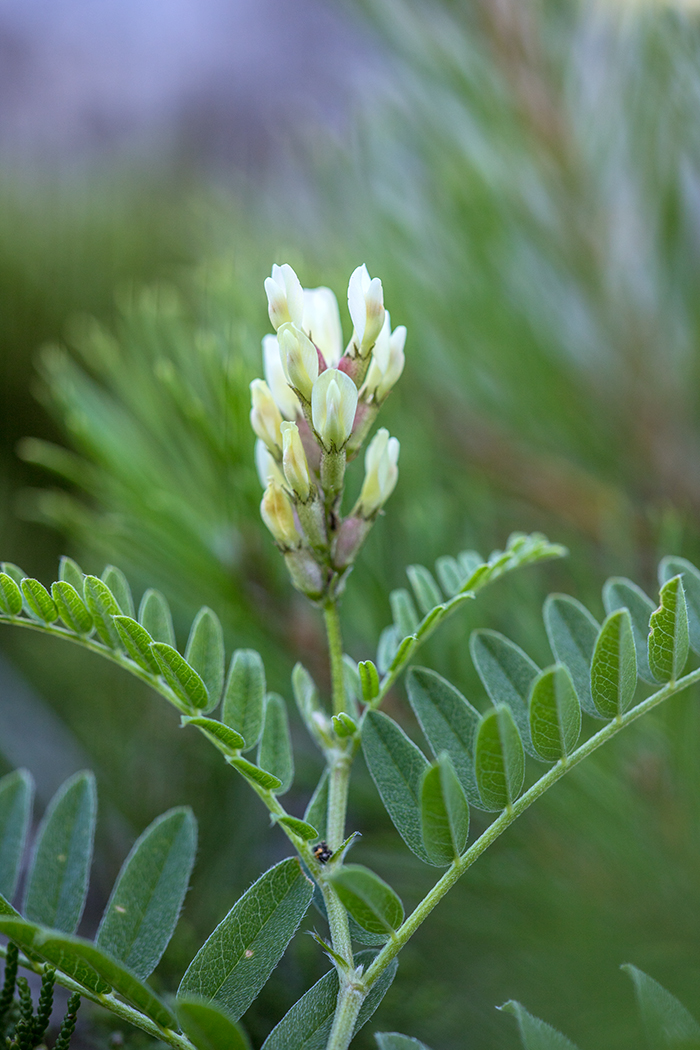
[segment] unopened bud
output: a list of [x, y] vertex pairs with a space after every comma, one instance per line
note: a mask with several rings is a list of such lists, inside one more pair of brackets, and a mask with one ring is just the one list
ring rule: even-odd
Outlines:
[[271, 478], [281, 485], [285, 484], [285, 478], [277, 462], [271, 454], [262, 440], [258, 439], [255, 444], [255, 450], [254, 455], [256, 468], [261, 485], [265, 490]]
[[300, 410], [300, 405], [297, 397], [289, 385], [282, 366], [278, 338], [273, 335], [267, 335], [262, 339], [264, 374], [273, 398], [284, 418], [295, 419]]
[[303, 290], [297, 276], [292, 267], [287, 264], [281, 266], [273, 265], [271, 277], [267, 278], [264, 283], [265, 289], [267, 295], [269, 316], [273, 326], [277, 331], [281, 324], [291, 322], [301, 327], [303, 315]]
[[303, 330], [310, 338], [322, 353], [327, 366], [335, 368], [343, 352], [341, 320], [337, 300], [333, 292], [327, 286], [313, 289], [304, 289], [304, 301]]
[[358, 392], [354, 382], [347, 374], [337, 369], [326, 369], [314, 383], [311, 400], [313, 426], [326, 451], [341, 451], [351, 434], [357, 406]]
[[282, 449], [281, 426], [282, 418], [279, 410], [265, 381], [256, 378], [250, 385], [252, 404], [250, 419], [251, 425], [257, 437], [263, 441], [272, 454], [279, 458]]
[[383, 401], [401, 376], [405, 363], [404, 349], [407, 332], [405, 326], [398, 326], [392, 333], [390, 327], [390, 318], [387, 311], [382, 330], [376, 341], [362, 393], [378, 402]]
[[309, 497], [311, 489], [311, 480], [306, 456], [296, 424], [289, 422], [282, 422], [281, 429], [283, 444], [283, 468], [285, 477], [289, 486], [302, 503], [306, 503]]
[[381, 428], [368, 446], [365, 458], [365, 477], [358, 503], [359, 512], [365, 518], [370, 518], [383, 506], [395, 488], [398, 477], [398, 460], [400, 448], [398, 439], [389, 436], [388, 430]]
[[378, 278], [371, 278], [364, 263], [354, 271], [350, 278], [348, 289], [348, 307], [354, 327], [353, 343], [360, 358], [366, 358], [376, 341], [384, 322], [383, 290], [381, 282]]
[[295, 523], [293, 509], [289, 499], [282, 488], [272, 477], [268, 482], [260, 508], [262, 519], [276, 541], [283, 549], [288, 550], [298, 547], [302, 540]]
[[298, 328], [292, 324], [283, 324], [278, 331], [281, 364], [288, 384], [292, 387], [308, 402], [311, 398], [312, 387], [319, 374], [319, 363], [317, 349], [308, 337]]

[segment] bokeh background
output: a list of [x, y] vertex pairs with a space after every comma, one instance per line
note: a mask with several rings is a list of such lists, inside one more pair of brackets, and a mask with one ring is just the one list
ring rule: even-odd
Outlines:
[[[306, 286], [329, 284], [342, 302], [349, 272], [361, 261], [382, 278], [393, 321], [408, 326], [407, 371], [385, 409], [385, 423], [401, 440], [401, 482], [353, 577], [344, 606], [347, 651], [358, 660], [370, 655], [389, 616], [387, 590], [405, 584], [404, 566], [472, 546], [486, 555], [514, 530], [541, 530], [570, 548], [570, 557], [504, 580], [441, 631], [421, 659], [451, 677], [477, 705], [485, 703], [466, 648], [474, 626], [500, 628], [542, 662], [549, 661], [540, 611], [546, 592], [569, 590], [601, 615], [600, 587], [609, 574], [629, 575], [654, 594], [656, 562], [664, 552], [700, 558], [700, 10], [696, 4], [655, 0], [365, 0], [363, 4], [273, 0], [1, 0], [0, 19], [0, 545], [2, 557], [49, 582], [64, 551], [94, 572], [110, 561], [125, 569], [137, 594], [155, 584], [172, 600], [181, 641], [198, 606], [209, 603], [224, 621], [228, 645], [262, 649], [271, 686], [290, 698], [289, 671], [298, 657], [327, 684], [319, 619], [290, 590], [279, 559], [258, 518], [259, 486], [252, 464], [247, 385], [260, 372], [259, 341], [268, 328], [262, 283], [273, 261], [291, 261]], [[412, 942], [372, 1027], [415, 1034], [435, 1050], [515, 1048], [514, 1024], [494, 1007], [515, 997], [588, 1050], [623, 1050], [643, 1043], [623, 962], [651, 972], [700, 1017], [700, 720], [694, 693], [632, 728], [543, 799], [469, 873]], [[170, 991], [199, 944], [261, 869], [284, 854], [284, 843], [246, 787], [145, 688], [91, 656], [22, 631], [0, 635], [0, 760], [5, 769], [24, 764], [37, 776], [40, 810], [65, 775], [88, 765], [98, 773], [102, 826], [85, 931], [91, 934], [120, 862], [139, 830], [169, 805], [192, 803], [202, 829], [198, 863], [180, 928], [155, 978]], [[410, 907], [433, 878], [399, 842], [363, 769], [357, 766], [350, 821], [364, 836], [356, 857], [389, 878]], [[246, 1019], [255, 1045], [325, 967], [312, 938], [299, 936]], [[301, 813], [319, 774], [318, 757], [295, 723], [299, 767], [289, 806]], [[114, 1045], [111, 1022], [86, 1012], [80, 1035], [84, 1046]], [[399, 687], [389, 710], [419, 739]], [[125, 1030], [131, 1047], [147, 1041]]]

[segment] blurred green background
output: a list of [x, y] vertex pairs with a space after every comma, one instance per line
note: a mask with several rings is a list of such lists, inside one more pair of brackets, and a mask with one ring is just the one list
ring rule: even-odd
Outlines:
[[[306, 287], [329, 284], [342, 302], [349, 272], [362, 260], [382, 280], [393, 323], [408, 325], [407, 368], [382, 420], [401, 441], [400, 484], [353, 575], [344, 605], [347, 651], [358, 660], [371, 655], [389, 615], [387, 589], [405, 584], [404, 566], [473, 546], [486, 555], [514, 530], [539, 530], [570, 548], [570, 558], [505, 579], [444, 628], [421, 657], [484, 705], [466, 643], [475, 625], [502, 629], [541, 663], [549, 660], [540, 609], [549, 590], [569, 590], [601, 616], [600, 590], [607, 574], [629, 575], [653, 594], [657, 559], [665, 552], [700, 558], [700, 352], [700, 13], [693, 4], [557, 0], [366, 0], [362, 7], [333, 7], [336, 39], [312, 38], [311, 46], [343, 49], [347, 34], [358, 71], [337, 113], [319, 115], [310, 105], [283, 119], [243, 159], [184, 137], [177, 151], [124, 162], [115, 157], [66, 171], [0, 168], [1, 555], [49, 582], [64, 551], [92, 572], [113, 561], [126, 571], [136, 592], [157, 585], [173, 603], [180, 641], [200, 604], [211, 604], [224, 622], [229, 647], [257, 646], [265, 655], [270, 685], [290, 699], [289, 672], [298, 657], [327, 685], [319, 618], [291, 589], [257, 512], [260, 497], [248, 420], [248, 382], [260, 373], [259, 339], [269, 329], [262, 283], [273, 261], [293, 263]], [[659, 979], [700, 1017], [700, 724], [694, 694], [634, 727], [540, 802], [473, 869], [411, 943], [372, 1027], [415, 1034], [435, 1050], [491, 1050], [518, 1045], [513, 1023], [493, 1008], [515, 997], [588, 1050], [615, 1050], [642, 1045], [630, 984], [617, 967], [630, 961]], [[169, 805], [191, 803], [201, 824], [201, 849], [180, 929], [157, 974], [162, 989], [172, 989], [193, 952], [243, 889], [285, 846], [249, 793], [157, 698], [97, 659], [22, 631], [0, 635], [0, 752], [7, 767], [24, 763], [37, 775], [42, 804], [63, 776], [86, 763], [97, 771], [103, 825], [86, 931], [91, 932], [121, 859], [138, 831]], [[433, 879], [399, 842], [365, 772], [357, 766], [350, 823], [364, 834], [356, 857], [386, 875], [410, 907]], [[311, 937], [300, 937], [247, 1017], [256, 1047], [279, 1016], [325, 968]], [[301, 814], [321, 767], [297, 723], [298, 773], [288, 806]], [[110, 1031], [96, 1016], [82, 1035], [87, 1045], [105, 1046]], [[419, 739], [399, 686], [388, 709]]]

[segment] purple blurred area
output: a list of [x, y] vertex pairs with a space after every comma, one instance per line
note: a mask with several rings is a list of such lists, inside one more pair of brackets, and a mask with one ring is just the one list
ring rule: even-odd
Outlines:
[[267, 160], [278, 136], [291, 128], [339, 120], [356, 85], [366, 73], [370, 49], [360, 30], [323, 0], [0, 0], [0, 164], [51, 170], [101, 159], [168, 157], [197, 165], [248, 167]]

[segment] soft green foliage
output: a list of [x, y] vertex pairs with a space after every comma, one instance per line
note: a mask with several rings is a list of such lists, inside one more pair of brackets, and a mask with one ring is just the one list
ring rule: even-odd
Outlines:
[[208, 697], [207, 712], [217, 707], [220, 701], [224, 682], [224, 664], [225, 656], [223, 632], [219, 619], [211, 609], [203, 607], [197, 614], [192, 624], [185, 652], [185, 659], [194, 670], [198, 673], [206, 688]]
[[258, 765], [276, 777], [280, 783], [280, 787], [275, 789], [275, 793], [284, 794], [290, 789], [294, 779], [294, 760], [285, 700], [277, 694], [270, 693], [265, 697], [263, 729], [258, 748], [257, 759]]
[[19, 770], [0, 779], [0, 894], [9, 900], [13, 897], [16, 889], [31, 816], [34, 786], [33, 781], [27, 771]]
[[225, 688], [222, 713], [222, 720], [229, 726], [241, 734], [246, 742], [245, 746], [247, 751], [257, 744], [263, 727], [265, 692], [265, 674], [260, 655], [252, 650], [238, 650], [233, 654]]
[[509, 707], [503, 704], [497, 706], [484, 717], [480, 724], [475, 747], [475, 768], [477, 784], [485, 808], [498, 810], [511, 805], [520, 792], [524, 781], [524, 755], [521, 741]]
[[51, 595], [56, 605], [61, 620], [68, 629], [76, 633], [86, 635], [90, 633], [94, 625], [93, 619], [78, 592], [69, 582], [60, 580], [52, 583]]
[[700, 1026], [683, 1005], [669, 992], [656, 981], [637, 968], [629, 964], [622, 967], [632, 979], [648, 1043], [650, 1050], [695, 1050], [700, 1046]]
[[428, 1050], [425, 1044], [416, 1039], [397, 1033], [386, 1033], [376, 1032], [375, 1037], [379, 1050]]
[[404, 919], [404, 910], [400, 899], [390, 886], [370, 870], [360, 865], [348, 865], [340, 868], [331, 876], [331, 883], [349, 913], [361, 927], [371, 933], [387, 935], [398, 929]]
[[250, 1043], [243, 1029], [237, 1024], [219, 1007], [208, 1001], [180, 996], [176, 1005], [176, 1016], [183, 1030], [198, 1050], [220, 1050], [224, 1047], [228, 1050], [249, 1050]]
[[517, 1021], [524, 1050], [577, 1050], [575, 1044], [551, 1026], [528, 1013], [520, 1003], [512, 1000], [503, 1005], [501, 1009], [513, 1014]]
[[591, 692], [593, 701], [599, 713], [605, 717], [615, 717], [624, 713], [632, 702], [636, 690], [637, 664], [631, 617], [628, 609], [624, 608], [610, 614], [602, 625], [595, 647], [591, 668]]
[[424, 773], [421, 789], [421, 823], [423, 842], [427, 854], [432, 863], [446, 865], [457, 859], [465, 848], [469, 827], [469, 812], [467, 800], [448, 753], [444, 752]]
[[660, 607], [651, 615], [648, 647], [650, 668], [657, 681], [665, 682], [674, 680], [681, 674], [687, 659], [689, 641], [687, 610], [682, 578], [679, 574], [671, 579], [662, 586], [660, 593]]
[[533, 683], [530, 701], [530, 728], [533, 747], [540, 757], [549, 761], [557, 761], [568, 756], [574, 749], [578, 741], [581, 729], [581, 712], [568, 670], [563, 665], [556, 665], [541, 672]]
[[545, 603], [544, 618], [550, 645], [557, 661], [566, 666], [570, 674], [580, 703], [585, 713], [599, 718], [599, 713], [592, 700], [590, 674], [592, 656], [600, 627], [588, 610], [579, 601], [564, 595], [550, 595]]
[[521, 649], [498, 632], [486, 630], [476, 630], [470, 638], [470, 652], [476, 669], [493, 703], [504, 702], [509, 705], [527, 753], [537, 756], [531, 741], [528, 708], [533, 681], [539, 673], [539, 668]]
[[611, 614], [619, 609], [626, 608], [630, 615], [635, 647], [637, 668], [640, 677], [649, 684], [654, 684], [655, 679], [649, 666], [648, 647], [649, 623], [651, 615], [655, 609], [654, 602], [632, 581], [621, 578], [610, 578], [605, 584], [603, 590], [603, 601], [607, 613]]

